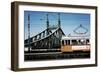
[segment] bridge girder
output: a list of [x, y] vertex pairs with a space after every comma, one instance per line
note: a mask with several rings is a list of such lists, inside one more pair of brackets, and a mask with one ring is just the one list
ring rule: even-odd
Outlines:
[[[65, 35], [61, 28], [57, 28], [53, 33], [51, 30], [45, 30], [37, 35], [33, 37], [30, 38], [30, 47], [33, 49], [47, 49], [56, 48], [60, 48], [61, 45], [60, 42], [62, 36]], [[29, 43], [28, 45], [28, 39], [26, 39], [25, 42], [25, 47], [28, 47]], [[49, 34], [46, 33], [49, 32]]]

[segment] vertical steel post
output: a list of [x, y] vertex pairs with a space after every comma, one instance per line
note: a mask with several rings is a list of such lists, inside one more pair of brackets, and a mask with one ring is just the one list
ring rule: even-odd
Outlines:
[[61, 26], [60, 15], [60, 13], [58, 13], [58, 25], [59, 29]]
[[28, 13], [28, 51], [30, 51], [31, 50], [30, 45], [30, 15]]

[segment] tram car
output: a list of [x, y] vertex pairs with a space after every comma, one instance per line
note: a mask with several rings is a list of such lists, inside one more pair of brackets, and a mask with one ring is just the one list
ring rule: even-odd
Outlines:
[[90, 52], [90, 42], [89, 37], [85, 36], [78, 36], [74, 37], [76, 36], [72, 36], [70, 37], [62, 37], [61, 42], [61, 52], [64, 52], [62, 53], [67, 52], [74, 52], [76, 51], [87, 52], [85, 51]]

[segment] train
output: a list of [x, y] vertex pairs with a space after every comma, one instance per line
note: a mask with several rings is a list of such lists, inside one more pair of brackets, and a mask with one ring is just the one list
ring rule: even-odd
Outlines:
[[77, 51], [86, 52], [90, 52], [90, 40], [88, 36], [71, 36], [69, 37], [62, 37], [61, 42], [61, 52], [64, 52], [62, 53], [67, 52], [73, 52]]

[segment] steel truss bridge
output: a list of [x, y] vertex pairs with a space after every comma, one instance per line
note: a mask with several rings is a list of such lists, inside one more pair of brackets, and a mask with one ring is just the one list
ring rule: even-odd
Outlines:
[[46, 25], [47, 23], [47, 29], [46, 29], [38, 34], [32, 37], [30, 37], [30, 16], [28, 16], [28, 40], [27, 38], [24, 42], [25, 45], [24, 46], [28, 48], [29, 51], [37, 51], [35, 50], [39, 51], [43, 51], [46, 50], [44, 51], [50, 50], [48, 51], [52, 50], [50, 51], [57, 50], [61, 47], [61, 40], [62, 36], [64, 36], [65, 35], [61, 28], [60, 15], [59, 13], [58, 16], [58, 23], [59, 24], [50, 26], [49, 22], [48, 13], [47, 15], [47, 20]]
[[[54, 48], [60, 48], [60, 42], [61, 38], [64, 34], [61, 28], [57, 27], [59, 28], [54, 29], [56, 30], [52, 32], [50, 29], [47, 29], [36, 35], [30, 38], [30, 48], [35, 49], [44, 49], [49, 48], [47, 49]], [[26, 39], [25, 42], [25, 47], [29, 47], [29, 39]]]

